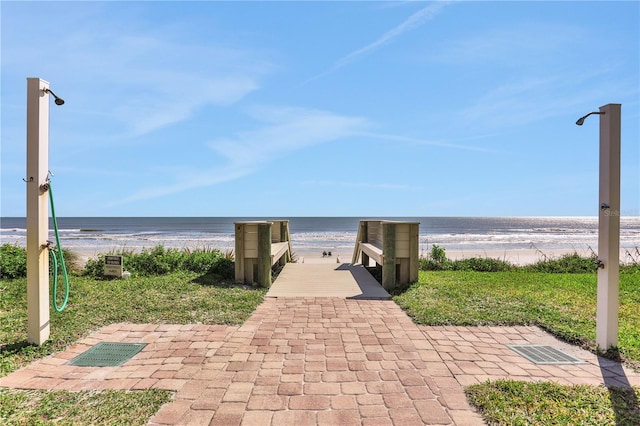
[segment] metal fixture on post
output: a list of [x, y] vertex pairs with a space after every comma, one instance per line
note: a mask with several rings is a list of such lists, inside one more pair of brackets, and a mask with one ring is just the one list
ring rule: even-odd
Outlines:
[[619, 252], [620, 230], [620, 170], [621, 148], [621, 104], [608, 104], [601, 107], [598, 112], [591, 112], [577, 120], [576, 125], [582, 125], [587, 117], [593, 114], [600, 114], [599, 179], [599, 204], [598, 215], [599, 219], [598, 238], [598, 272], [596, 326], [596, 343], [601, 350], [617, 347], [618, 335], [619, 288]]
[[581, 117], [576, 121], [576, 125], [581, 126], [582, 126], [586, 118], [590, 116], [591, 115], [602, 115], [606, 113], [602, 111], [598, 112], [591, 112]]
[[50, 336], [49, 288], [48, 209], [49, 172], [48, 163], [49, 129], [49, 93], [54, 97], [56, 105], [61, 105], [65, 102], [49, 89], [49, 82], [38, 78], [27, 78], [27, 180], [26, 198], [27, 202], [27, 280], [28, 342], [42, 345]]
[[53, 91], [48, 88], [43, 89], [44, 92], [50, 94], [54, 97], [54, 101], [56, 105], [60, 106], [64, 104], [65, 102], [62, 98], [58, 97]]

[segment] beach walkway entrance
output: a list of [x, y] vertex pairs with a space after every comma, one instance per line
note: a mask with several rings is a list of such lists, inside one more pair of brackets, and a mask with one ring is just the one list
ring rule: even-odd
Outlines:
[[[138, 324], [122, 323], [105, 326], [65, 350], [45, 358], [0, 379], [0, 387], [27, 389], [101, 390], [112, 389], [135, 390], [153, 388], [172, 391], [176, 395], [149, 420], [150, 425], [276, 426], [399, 426], [422, 425], [477, 426], [486, 424], [468, 401], [463, 390], [466, 386], [490, 380], [552, 381], [563, 384], [585, 384], [629, 387], [640, 385], [640, 375], [620, 364], [560, 341], [537, 327], [500, 327], [424, 326], [415, 324], [390, 296], [361, 265], [337, 262], [334, 258], [286, 264], [263, 301], [244, 324], [237, 326], [197, 324]], [[68, 362], [101, 342], [126, 343], [146, 343], [145, 347], [129, 360], [118, 366], [90, 367], [73, 365]], [[579, 360], [576, 364], [537, 364], [511, 349], [515, 346], [548, 345]]]
[[[467, 401], [463, 387], [476, 383], [501, 379], [554, 381], [563, 384], [583, 384], [619, 386], [640, 385], [640, 375], [616, 363], [560, 341], [537, 327], [444, 327], [416, 325], [393, 301], [303, 297], [267, 298], [242, 326], [194, 324], [114, 324], [104, 327], [65, 350], [45, 358], [0, 379], [0, 386], [27, 389], [101, 390], [108, 389], [132, 390], [154, 388], [175, 391], [175, 397], [150, 419], [149, 425], [291, 426], [440, 425], [478, 426], [485, 424]], [[87, 367], [69, 365], [68, 361], [100, 342], [148, 343], [141, 351], [121, 366]], [[537, 365], [514, 352], [509, 345], [548, 344], [585, 362], [573, 365]]]
[[390, 295], [362, 265], [355, 265], [348, 263], [338, 263], [334, 262], [300, 263], [287, 263], [282, 270], [268, 291], [265, 297], [332, 297], [352, 299], [391, 299]]

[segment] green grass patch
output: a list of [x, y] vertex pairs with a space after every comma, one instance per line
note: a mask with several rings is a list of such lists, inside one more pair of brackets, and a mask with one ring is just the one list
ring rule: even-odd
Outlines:
[[60, 391], [31, 391], [7, 389], [0, 389], [0, 424], [6, 425], [75, 424], [109, 424], [144, 425], [159, 409], [163, 405], [171, 400], [171, 392], [154, 389], [132, 392], [111, 390], [103, 391], [84, 391], [80, 392]]
[[0, 281], [0, 368], [0, 378], [36, 359], [64, 349], [97, 328], [117, 322], [144, 323], [209, 324], [242, 324], [263, 300], [266, 289], [249, 289], [218, 281], [218, 277], [182, 271], [154, 277], [140, 277], [121, 280], [105, 280], [74, 276], [70, 277], [70, 297], [66, 309], [60, 314], [51, 309], [51, 337], [44, 345], [36, 346], [27, 344], [26, 278]]
[[[579, 345], [592, 351], [596, 351], [595, 336], [595, 317], [596, 309], [597, 277], [593, 274], [568, 274], [513, 272], [489, 273], [452, 271], [428, 272], [420, 271], [419, 281], [401, 294], [394, 296], [394, 300], [419, 324], [438, 325], [536, 325], [571, 343]], [[620, 300], [618, 349], [622, 360], [635, 367], [640, 367], [640, 288], [636, 274], [620, 274]]]
[[514, 381], [502, 380], [469, 386], [465, 392], [471, 403], [478, 408], [488, 425], [589, 425], [597, 426], [614, 425], [640, 425], [640, 399], [640, 388], [610, 388], [581, 385], [566, 386], [548, 382], [527, 383]]

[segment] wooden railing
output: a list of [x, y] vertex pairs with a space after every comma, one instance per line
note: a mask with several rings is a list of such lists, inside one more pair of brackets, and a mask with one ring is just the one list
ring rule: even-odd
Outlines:
[[419, 222], [377, 221], [361, 220], [359, 224], [358, 232], [352, 260], [355, 265], [361, 257], [363, 266], [370, 266], [370, 259], [382, 267], [382, 285], [387, 290], [391, 290], [398, 285], [416, 282], [418, 278]]
[[291, 260], [291, 250], [288, 219], [267, 221], [235, 222], [235, 281], [251, 284], [256, 283], [262, 287], [271, 287], [271, 267], [277, 263], [283, 265]]

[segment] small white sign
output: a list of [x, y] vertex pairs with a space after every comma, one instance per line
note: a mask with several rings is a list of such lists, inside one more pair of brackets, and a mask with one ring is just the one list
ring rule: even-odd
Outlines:
[[123, 274], [123, 256], [107, 255], [109, 256], [105, 256], [104, 275], [107, 276], [115, 276], [121, 278]]

